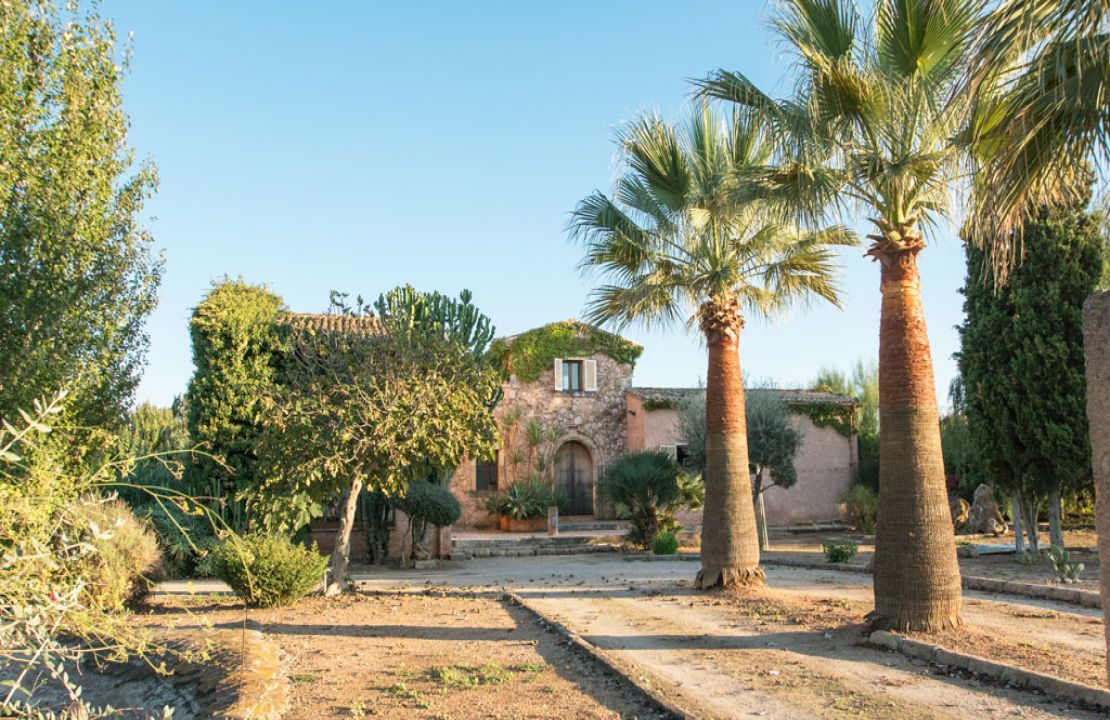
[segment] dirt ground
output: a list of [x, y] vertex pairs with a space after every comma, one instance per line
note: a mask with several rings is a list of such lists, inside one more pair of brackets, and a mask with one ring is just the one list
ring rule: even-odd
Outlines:
[[[414, 577], [388, 571], [364, 578], [365, 588], [392, 589], [440, 586], [514, 590], [528, 602], [611, 653], [698, 718], [875, 718], [889, 720], [992, 718], [1095, 718], [1104, 716], [1032, 693], [990, 683], [868, 645], [864, 616], [871, 606], [870, 577], [862, 574], [768, 566], [768, 591], [751, 597], [695, 593], [690, 586], [697, 562], [628, 562], [612, 557], [471, 561]], [[1030, 599], [967, 592], [963, 614], [966, 626], [954, 634], [929, 638], [956, 649], [1091, 684], [1104, 681], [1102, 623], [1098, 611]]]
[[[556, 636], [540, 627], [527, 611], [487, 597], [456, 596], [440, 591], [414, 593], [363, 594], [336, 599], [310, 598], [289, 609], [250, 610], [250, 619], [261, 623], [268, 638], [280, 646], [290, 684], [290, 707], [285, 717], [291, 720], [342, 717], [454, 720], [552, 718], [614, 719], [612, 718], [665, 718], [592, 661], [560, 644]], [[162, 596], [150, 621], [162, 624], [197, 623], [206, 618], [217, 625], [242, 623], [243, 610], [230, 600], [194, 600]]]

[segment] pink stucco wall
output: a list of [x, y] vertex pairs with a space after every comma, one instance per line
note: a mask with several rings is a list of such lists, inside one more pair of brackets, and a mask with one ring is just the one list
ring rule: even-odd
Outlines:
[[[821, 522], [847, 519], [839, 498], [852, 483], [857, 462], [856, 437], [847, 438], [832, 428], [815, 426], [808, 416], [795, 414], [792, 418], [805, 437], [795, 461], [798, 479], [791, 489], [772, 487], [765, 491], [764, 500], [769, 524], [776, 525]], [[671, 409], [644, 410], [641, 397], [631, 392], [626, 395], [628, 414], [628, 450], [656, 448], [661, 445], [682, 444], [682, 439], [678, 424], [678, 411]], [[700, 513], [680, 513], [679, 520], [689, 527], [701, 523]]]

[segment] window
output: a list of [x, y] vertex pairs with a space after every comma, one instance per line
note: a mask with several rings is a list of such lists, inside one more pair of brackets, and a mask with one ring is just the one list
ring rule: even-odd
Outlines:
[[562, 389], [566, 392], [577, 392], [582, 390], [583, 386], [582, 380], [583, 376], [582, 370], [584, 364], [579, 360], [564, 360], [562, 364]]
[[476, 469], [475, 473], [476, 481], [475, 489], [479, 491], [496, 490], [498, 478], [497, 467], [497, 461], [496, 457], [491, 461], [478, 460], [475, 465]]
[[554, 389], [558, 392], [577, 393], [584, 392], [589, 393], [598, 391], [597, 370], [597, 361], [593, 359], [584, 359], [578, 358], [560, 359], [556, 358], [554, 362]]

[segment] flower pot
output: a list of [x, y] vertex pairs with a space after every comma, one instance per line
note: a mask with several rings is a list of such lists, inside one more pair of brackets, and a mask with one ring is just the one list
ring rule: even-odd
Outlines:
[[498, 516], [498, 525], [500, 530], [506, 532], [510, 531], [510, 518], [507, 516]]
[[547, 518], [543, 516], [524, 519], [509, 518], [509, 530], [512, 532], [520, 532], [533, 533], [546, 531], [547, 525]]

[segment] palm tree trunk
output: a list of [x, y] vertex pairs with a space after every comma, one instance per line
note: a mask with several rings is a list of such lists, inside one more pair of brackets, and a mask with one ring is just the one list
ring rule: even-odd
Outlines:
[[917, 255], [924, 245], [915, 226], [898, 228], [897, 242], [878, 241], [869, 253], [881, 262], [880, 393], [880, 483], [874, 563], [875, 626], [888, 629], [929, 631], [960, 625], [961, 585], [952, 520], [947, 500], [932, 361], [921, 298]]
[[699, 309], [700, 323], [708, 348], [708, 366], [706, 390], [706, 420], [705, 497], [703, 516], [701, 558], [702, 566], [694, 583], [698, 589], [762, 584], [765, 575], [759, 564], [759, 550], [750, 480], [746, 433], [744, 389], [742, 383], [738, 352], [739, 334], [743, 324], [737, 300], [708, 301]]

